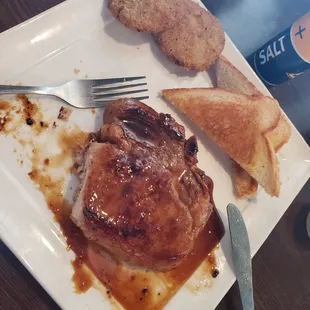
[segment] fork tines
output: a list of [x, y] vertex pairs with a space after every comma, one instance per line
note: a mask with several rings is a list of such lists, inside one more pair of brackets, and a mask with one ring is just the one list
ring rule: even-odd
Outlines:
[[[92, 94], [94, 102], [101, 101], [112, 100], [116, 97], [120, 98], [125, 97], [130, 97], [134, 99], [141, 100], [148, 99], [148, 96], [141, 96], [133, 97], [128, 95], [131, 95], [145, 92], [149, 89], [142, 87], [147, 85], [147, 83], [137, 83], [132, 81], [134, 81], [147, 78], [144, 76], [140, 76], [136, 77], [132, 77], [112, 78], [92, 81]], [[122, 90], [130, 88], [132, 90], [122, 91]], [[111, 86], [112, 84], [116, 84], [115, 86]]]

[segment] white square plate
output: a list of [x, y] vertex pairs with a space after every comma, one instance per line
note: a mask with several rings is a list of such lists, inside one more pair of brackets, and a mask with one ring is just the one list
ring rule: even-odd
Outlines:
[[[146, 102], [160, 112], [170, 113], [175, 119], [186, 127], [187, 138], [192, 132], [198, 136], [200, 146], [199, 157], [199, 165], [213, 180], [215, 185], [214, 198], [226, 228], [226, 234], [217, 253], [217, 261], [220, 268], [220, 275], [205, 293], [196, 295], [183, 288], [173, 297], [166, 307], [168, 309], [214, 309], [234, 282], [235, 278], [231, 266], [231, 258], [229, 234], [227, 227], [226, 205], [230, 202], [236, 203], [242, 210], [248, 229], [253, 256], [262, 244], [310, 176], [310, 149], [293, 126], [291, 140], [279, 153], [281, 181], [282, 185], [280, 198], [271, 198], [260, 188], [256, 201], [235, 201], [229, 172], [229, 159], [220, 150], [186, 120], [182, 118], [158, 97], [159, 91], [164, 88], [189, 87], [207, 87], [213, 85], [207, 73], [191, 74], [185, 72], [166, 59], [158, 49], [149, 35], [132, 31], [122, 26], [111, 16], [102, 0], [70, 0], [0, 35], [0, 83], [22, 83], [26, 85], [56, 85], [75, 78], [82, 78], [86, 75], [93, 78], [147, 75], [150, 99]], [[0, 220], [0, 233], [3, 240], [21, 261], [63, 309], [110, 309], [110, 304], [100, 292], [92, 288], [87, 293], [79, 295], [74, 293], [71, 278], [73, 271], [70, 261], [74, 255], [66, 250], [66, 244], [41, 194], [30, 181], [27, 175], [28, 169], [19, 167], [13, 149], [17, 146], [13, 139], [0, 136], [1, 149], [0, 158], [0, 193], [1, 197]], [[233, 63], [265, 94], [270, 94], [254, 74], [228, 37], [223, 54]], [[75, 110], [70, 121], [87, 130], [93, 130], [95, 120], [89, 111]], [[44, 107], [46, 114], [56, 115], [61, 103], [57, 100], [48, 98], [40, 98], [40, 105]], [[80, 70], [79, 74], [74, 74], [75, 67]]]

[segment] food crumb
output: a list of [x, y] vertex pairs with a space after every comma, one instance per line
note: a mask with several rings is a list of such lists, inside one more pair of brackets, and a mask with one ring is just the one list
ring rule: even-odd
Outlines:
[[49, 165], [50, 161], [49, 157], [48, 159], [47, 157], [44, 161], [45, 166], [46, 165]]
[[28, 176], [33, 180], [34, 180], [37, 174], [37, 171], [34, 170], [30, 172], [29, 171]]
[[80, 72], [80, 69], [76, 68], [75, 67], [74, 72], [76, 75]]
[[31, 126], [32, 124], [33, 126], [34, 120], [32, 118], [28, 117], [26, 120], [27, 125]]
[[212, 270], [212, 277], [215, 278], [219, 275], [219, 270], [215, 268], [215, 269]]
[[84, 74], [86, 75], [83, 77], [88, 78], [88, 74]]
[[91, 112], [93, 115], [96, 113], [96, 110], [93, 108], [92, 107]]
[[62, 106], [59, 111], [58, 118], [59, 119], [64, 121], [68, 121], [69, 118], [72, 112], [72, 109], [67, 107], [64, 107]]
[[55, 121], [54, 120], [52, 127], [55, 128], [57, 127], [57, 125]]
[[50, 123], [46, 122], [41, 121], [40, 123], [41, 127], [48, 128], [49, 126], [49, 124]]

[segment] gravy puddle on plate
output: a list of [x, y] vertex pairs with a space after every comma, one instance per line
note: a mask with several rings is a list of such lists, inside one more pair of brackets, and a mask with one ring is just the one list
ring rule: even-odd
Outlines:
[[[193, 250], [178, 267], [165, 273], [148, 271], [117, 263], [101, 248], [87, 240], [79, 228], [70, 219], [73, 198], [78, 184], [72, 173], [74, 169], [74, 156], [76, 148], [87, 141], [88, 133], [84, 132], [77, 126], [59, 126], [60, 121], [51, 120], [45, 121], [44, 116], [38, 105], [30, 102], [26, 96], [20, 95], [16, 98], [19, 103], [13, 105], [8, 101], [0, 101], [0, 133], [7, 136], [11, 136], [23, 146], [29, 149], [27, 154], [31, 168], [28, 175], [43, 195], [49, 208], [53, 213], [67, 241], [68, 249], [72, 250], [76, 256], [72, 264], [74, 271], [72, 278], [77, 293], [85, 292], [94, 285], [95, 279], [92, 272], [104, 286], [107, 296], [127, 309], [161, 309], [187, 280], [194, 274], [194, 279], [187, 282], [186, 288], [196, 293], [212, 284], [212, 278], [218, 275], [214, 250], [225, 232], [218, 214], [214, 210], [206, 226], [197, 238]], [[57, 152], [46, 147], [46, 141], [52, 137], [58, 148]], [[26, 135], [20, 134], [26, 130]]]

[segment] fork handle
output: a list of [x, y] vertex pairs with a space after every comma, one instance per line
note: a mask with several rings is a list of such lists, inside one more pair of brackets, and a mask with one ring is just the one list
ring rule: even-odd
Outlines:
[[5, 85], [0, 85], [0, 94], [53, 94], [52, 89], [54, 89], [50, 87], [34, 86], [23, 86]]

